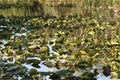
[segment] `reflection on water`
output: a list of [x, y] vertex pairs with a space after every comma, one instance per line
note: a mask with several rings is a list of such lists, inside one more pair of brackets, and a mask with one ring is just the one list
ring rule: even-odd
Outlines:
[[67, 4], [47, 5], [49, 4], [40, 3], [36, 1], [35, 1], [31, 4], [8, 4], [10, 5], [6, 4], [7, 5], [0, 4], [0, 13], [1, 11], [0, 15], [9, 16], [57, 16], [64, 15], [79, 14], [83, 16], [101, 16], [109, 18], [113, 17], [113, 11], [112, 11], [106, 7], [107, 6], [101, 8], [100, 6], [95, 6], [94, 7], [95, 3], [91, 3], [90, 5], [90, 3], [82, 4], [83, 2], [81, 1]]
[[21, 1], [14, 2], [14, 1], [10, 3], [9, 2], [3, 3], [0, 2], [0, 13], [1, 11], [0, 15], [9, 16], [37, 16], [38, 14], [38, 16], [45, 13], [43, 13], [44, 11], [43, 10], [42, 3], [41, 5], [38, 1], [34, 1], [30, 0], [32, 1], [25, 1], [21, 2]]
[[68, 7], [54, 7], [50, 6], [52, 7], [45, 5], [43, 5], [43, 7], [38, 6], [30, 7], [22, 7], [18, 8], [14, 7], [4, 9], [0, 9], [0, 13], [1, 11], [0, 15], [9, 16], [40, 16], [43, 15], [41, 16], [48, 15], [53, 16], [57, 16], [62, 14], [63, 15], [67, 13], [70, 13], [71, 11], [71, 6], [70, 8]]
[[[31, 12], [33, 11], [29, 8], [22, 7], [18, 8], [12, 7], [13, 8], [4, 9], [0, 9], [0, 13], [1, 11], [0, 15], [9, 16], [32, 16], [36, 15], [36, 12]], [[41, 12], [37, 12], [38, 16], [40, 13]]]

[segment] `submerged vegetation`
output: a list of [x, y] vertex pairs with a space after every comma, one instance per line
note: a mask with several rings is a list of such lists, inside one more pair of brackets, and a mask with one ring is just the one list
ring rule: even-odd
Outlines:
[[[71, 5], [66, 2], [62, 2], [57, 5], [49, 5], [41, 0], [25, 0], [28, 2], [17, 2], [8, 2], [10, 1], [16, 1], [14, 0], [6, 0], [8, 3], [1, 0], [0, 10], [12, 9], [14, 13], [8, 13], [1, 14], [0, 19], [0, 79], [3, 80], [45, 80], [49, 78], [53, 80], [99, 80], [98, 78], [102, 75], [109, 77], [114, 80], [120, 78], [120, 19], [119, 14], [115, 12], [116, 7], [113, 6], [119, 5], [119, 1], [117, 4], [116, 0], [107, 0], [103, 3], [104, 0], [84, 0], [86, 1], [80, 0], [73, 0]], [[28, 13], [19, 13], [20, 15], [16, 14], [14, 9], [21, 9], [27, 10], [24, 8], [28, 8]], [[47, 7], [50, 7], [57, 11], [54, 15], [53, 12], [49, 12], [51, 9]], [[40, 14], [39, 13], [40, 10], [45, 11]], [[29, 15], [29, 12], [35, 15]], [[34, 4], [30, 3], [33, 2]], [[78, 5], [75, 4], [78, 3]]]

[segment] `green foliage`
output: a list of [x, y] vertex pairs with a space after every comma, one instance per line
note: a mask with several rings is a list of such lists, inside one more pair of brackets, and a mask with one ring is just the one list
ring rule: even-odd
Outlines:
[[[67, 80], [71, 79], [92, 80], [98, 73], [97, 71], [91, 72], [85, 70], [90, 70], [94, 68], [94, 66], [96, 66], [98, 70], [107, 65], [110, 66], [111, 72], [114, 72], [116, 77], [116, 73], [119, 75], [117, 75], [119, 78], [120, 70], [120, 47], [119, 49], [120, 43], [120, 30], [119, 28], [120, 24], [119, 20], [115, 19], [111, 19], [114, 18], [110, 15], [112, 14], [114, 15], [111, 10], [110, 14], [108, 14], [110, 9], [107, 8], [112, 5], [114, 3], [107, 0], [104, 3], [104, 0], [86, 0], [85, 2], [82, 0], [78, 0], [82, 2], [78, 5], [81, 6], [86, 6], [84, 11], [83, 14], [79, 15], [67, 15], [56, 17], [3, 17], [0, 21], [0, 25], [2, 25], [0, 28], [0, 50], [1, 48], [0, 55], [0, 75], [4, 80], [6, 77], [13, 80], [13, 76], [18, 75], [20, 75], [23, 79], [27, 79], [31, 80], [36, 79], [38, 80], [39, 76], [45, 76], [50, 75], [50, 76], [53, 80], [63, 78]], [[58, 69], [60, 69], [64, 67], [68, 69], [66, 70], [61, 70], [54, 72], [37, 72], [36, 68], [40, 68], [39, 63], [43, 61], [47, 61], [44, 64], [49, 67], [54, 67]], [[21, 65], [24, 63], [31, 64], [34, 68], [29, 71], [29, 70]], [[73, 76], [73, 73], [79, 70], [82, 74], [77, 77]], [[18, 36], [16, 36], [13, 38], [10, 37], [16, 34], [14, 33], [26, 33], [26, 35]], [[50, 53], [51, 49], [49, 48], [48, 44], [53, 46], [52, 47], [53, 52]], [[2, 39], [6, 39], [8, 42], [4, 45]], [[40, 58], [40, 60], [34, 59], [30, 59], [28, 58], [32, 58], [35, 57]], [[2, 59], [3, 55], [9, 57], [6, 59]], [[23, 30], [23, 28], [27, 29], [28, 30]], [[14, 62], [13, 63], [15, 57], [16, 61]], [[104, 11], [108, 13], [104, 14]], [[114, 74], [110, 74], [113, 76], [114, 78]], [[98, 66], [101, 64], [103, 66]], [[15, 27], [10, 27], [13, 26]]]

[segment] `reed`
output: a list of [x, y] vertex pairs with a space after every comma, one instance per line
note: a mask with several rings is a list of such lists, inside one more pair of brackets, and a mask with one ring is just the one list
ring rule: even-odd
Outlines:
[[[31, 4], [34, 3], [32, 2], [36, 0], [0, 0], [0, 4]], [[40, 1], [42, 0], [38, 0]]]
[[[62, 11], [63, 11], [64, 14], [64, 10], [65, 11], [65, 13], [79, 14], [83, 16], [103, 16], [109, 19], [112, 15], [113, 17], [113, 12], [109, 12], [112, 11], [108, 8], [111, 7], [113, 7], [117, 5], [120, 5], [120, 0], [4, 0], [0, 0], [0, 4], [13, 4], [30, 5], [30, 6], [32, 5], [34, 1], [37, 1], [43, 5], [41, 6], [45, 9], [44, 10], [45, 15], [55, 15], [53, 16], [58, 15], [56, 16], [61, 15]], [[7, 12], [6, 10], [8, 9], [4, 10], [0, 10], [2, 11], [0, 14], [1, 15], [6, 14], [4, 15], [8, 15], [8, 13], [12, 15], [19, 15], [17, 14], [22, 15], [31, 15], [31, 14], [30, 10], [26, 9], [27, 8], [23, 8], [21, 9], [14, 9], [14, 11], [11, 9], [10, 8]], [[65, 5], [69, 4], [76, 5], [70, 9], [59, 7], [59, 9], [55, 6], [58, 5], [61, 4]], [[50, 7], [50, 5], [53, 5], [53, 7]], [[69, 10], [68, 11], [67, 13], [65, 10]], [[18, 11], [19, 10], [22, 10], [20, 11], [19, 12], [18, 14]], [[59, 11], [60, 9], [61, 11]], [[8, 12], [9, 11], [11, 12]], [[39, 16], [39, 13], [38, 14]]]

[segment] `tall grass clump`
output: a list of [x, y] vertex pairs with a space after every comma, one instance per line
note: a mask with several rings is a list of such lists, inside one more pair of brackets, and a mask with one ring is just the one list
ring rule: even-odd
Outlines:
[[[5, 4], [3, 5], [12, 4], [16, 4], [23, 5], [24, 10], [25, 9], [24, 11], [26, 11], [25, 14], [27, 15], [28, 12], [28, 16], [30, 14], [28, 10], [29, 9], [24, 7], [26, 6], [30, 8], [32, 8], [31, 6], [33, 5], [34, 1], [36, 1], [40, 4], [41, 4], [44, 10], [44, 14], [41, 15], [45, 16], [49, 16], [47, 15], [54, 16], [59, 16], [68, 14], [72, 14], [73, 15], [78, 14], [85, 17], [95, 17], [99, 19], [100, 18], [104, 18], [105, 20], [109, 20], [114, 18], [115, 16], [115, 18], [119, 16], [120, 15], [116, 14], [118, 12], [120, 3], [120, 0], [50, 0], [52, 1], [48, 0], [0, 0], [0, 4]], [[67, 5], [74, 5], [71, 7], [65, 5]], [[7, 10], [2, 10], [3, 12]], [[17, 13], [17, 10], [14, 11]], [[39, 15], [39, 12], [36, 14]], [[8, 13], [4, 14], [4, 15], [8, 15], [6, 14]], [[1, 14], [3, 15], [2, 12]], [[60, 5], [62, 6], [59, 6]]]

